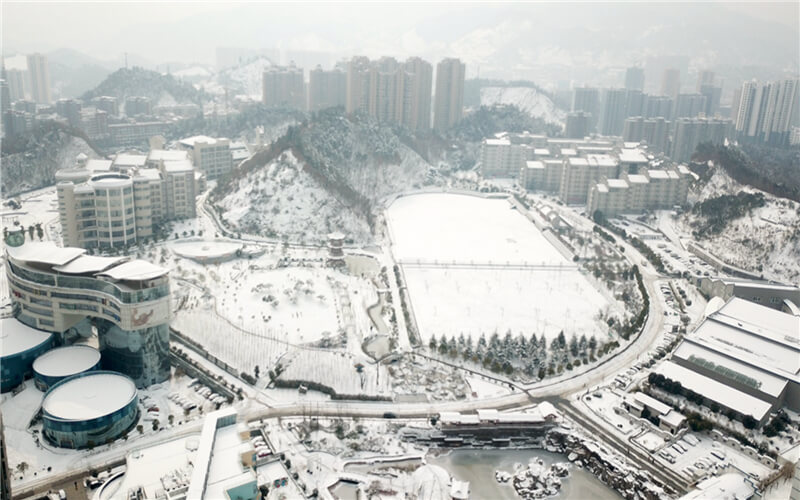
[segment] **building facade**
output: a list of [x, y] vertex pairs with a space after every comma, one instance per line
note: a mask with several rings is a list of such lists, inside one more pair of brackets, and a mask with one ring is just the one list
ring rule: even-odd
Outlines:
[[167, 380], [170, 375], [169, 346], [170, 301], [168, 271], [145, 261], [113, 257], [98, 257], [85, 255], [85, 250], [79, 248], [57, 247], [51, 242], [30, 242], [18, 247], [7, 247], [7, 274], [14, 316], [25, 325], [47, 332], [61, 334], [88, 318], [92, 318], [97, 328], [103, 368], [125, 374], [135, 381], [139, 388]]
[[36, 103], [44, 104], [48, 104], [52, 102], [49, 66], [47, 56], [39, 53], [35, 53], [27, 55], [27, 66], [30, 83], [31, 97]]
[[233, 167], [233, 162], [229, 139], [223, 138], [213, 138], [205, 136], [195, 136], [181, 140], [178, 144], [180, 148], [188, 152], [194, 166], [206, 175], [206, 179], [211, 180], [218, 178], [229, 173]]
[[293, 63], [288, 66], [270, 66], [263, 72], [262, 79], [262, 101], [265, 106], [272, 108], [287, 108], [299, 110], [305, 110], [305, 94], [303, 72], [302, 68], [298, 68]]
[[323, 70], [321, 66], [318, 66], [309, 72], [308, 99], [308, 111], [313, 112], [332, 107], [344, 107], [346, 104], [347, 90], [347, 73], [338, 68], [329, 71]]
[[461, 120], [463, 112], [465, 65], [459, 59], [447, 58], [437, 63], [434, 114], [434, 129], [439, 132], [447, 130]]

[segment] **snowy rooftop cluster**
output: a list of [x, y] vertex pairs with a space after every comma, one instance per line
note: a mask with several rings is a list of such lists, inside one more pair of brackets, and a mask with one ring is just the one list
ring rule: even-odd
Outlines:
[[90, 274], [96, 276], [101, 276], [121, 281], [141, 281], [153, 279], [166, 275], [169, 270], [145, 261], [137, 259], [122, 262], [123, 258], [89, 256], [85, 255], [86, 249], [66, 247], [57, 247], [52, 241], [36, 242], [30, 241], [19, 247], [7, 247], [8, 256], [16, 261], [48, 266], [56, 274]]

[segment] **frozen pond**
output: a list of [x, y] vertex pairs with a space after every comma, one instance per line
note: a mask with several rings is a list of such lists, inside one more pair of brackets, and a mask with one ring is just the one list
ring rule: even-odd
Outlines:
[[528, 336], [534, 333], [552, 338], [563, 330], [566, 336], [585, 334], [605, 338], [607, 327], [597, 320], [598, 313], [609, 306], [606, 300], [589, 282], [576, 265], [559, 252], [536, 226], [504, 199], [445, 193], [429, 193], [400, 197], [387, 209], [387, 216], [395, 258], [402, 267], [416, 320], [424, 343], [433, 335], [458, 336], [463, 333], [477, 339], [482, 333], [489, 337], [494, 331], [502, 335], [508, 330]]
[[[438, 457], [428, 459], [429, 464], [441, 466], [457, 479], [470, 482], [470, 498], [505, 500], [515, 500], [519, 499], [510, 483], [499, 484], [494, 477], [495, 469], [513, 473], [515, 462], [525, 465], [532, 460], [540, 457], [546, 465], [557, 462], [568, 462], [565, 456], [535, 449], [517, 450], [506, 449], [478, 450], [459, 449]], [[615, 491], [607, 486], [589, 472], [571, 465], [569, 477], [563, 480], [563, 486], [559, 495], [552, 498], [582, 500], [586, 499], [601, 500], [618, 499], [622, 497]]]

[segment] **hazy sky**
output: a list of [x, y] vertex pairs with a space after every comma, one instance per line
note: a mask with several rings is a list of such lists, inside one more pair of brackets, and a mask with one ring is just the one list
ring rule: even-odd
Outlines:
[[[103, 59], [115, 57], [126, 51], [139, 54], [156, 62], [184, 60], [213, 63], [215, 46], [274, 47], [318, 50], [408, 53], [415, 52], [447, 52], [454, 41], [477, 30], [494, 28], [513, 12], [528, 11], [537, 13], [552, 9], [560, 22], [569, 23], [572, 16], [558, 4], [470, 4], [390, 3], [377, 5], [368, 3], [300, 4], [122, 2], [24, 2], [2, 1], [2, 25], [4, 53], [11, 51], [47, 51], [66, 46]], [[785, 26], [797, 31], [800, 14], [797, 1], [782, 3], [736, 3], [714, 4], [720, 8]], [[569, 6], [572, 11], [606, 11], [610, 8], [646, 13], [649, 4], [580, 3]], [[692, 4], [675, 4], [674, 11], [689, 10]]]

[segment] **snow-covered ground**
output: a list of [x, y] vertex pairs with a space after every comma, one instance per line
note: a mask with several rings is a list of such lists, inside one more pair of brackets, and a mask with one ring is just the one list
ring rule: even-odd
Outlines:
[[263, 73], [271, 64], [267, 58], [261, 57], [242, 65], [226, 69], [214, 75], [206, 81], [199, 82], [195, 84], [198, 88], [203, 87], [206, 92], [220, 95], [224, 94], [227, 89], [235, 95], [245, 95], [251, 97], [256, 100], [260, 100], [262, 95], [262, 85]]
[[533, 116], [542, 119], [547, 122], [556, 124], [563, 125], [566, 117], [566, 113], [556, 107], [549, 97], [539, 92], [536, 88], [530, 87], [484, 87], [480, 89], [480, 97], [481, 105], [491, 106], [497, 104], [509, 104], [514, 105]]
[[517, 212], [507, 200], [443, 193], [428, 193], [400, 197], [389, 206], [386, 217], [392, 238], [394, 256], [403, 268], [418, 326], [425, 341], [432, 335], [458, 336], [461, 332], [476, 339], [482, 334], [503, 333], [508, 330], [528, 336], [534, 333], [552, 338], [560, 333], [604, 337], [607, 329], [597, 318], [599, 312], [607, 308], [608, 303], [575, 266], [547, 241], [535, 225]]
[[309, 175], [291, 152], [286, 152], [277, 160], [248, 174], [238, 182], [238, 187], [217, 204], [223, 209], [222, 216], [231, 229], [245, 233], [271, 237], [286, 237], [292, 242], [324, 242], [329, 232], [340, 231], [357, 242], [368, 242], [372, 240], [366, 220], [339, 201]]

